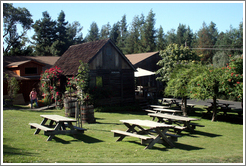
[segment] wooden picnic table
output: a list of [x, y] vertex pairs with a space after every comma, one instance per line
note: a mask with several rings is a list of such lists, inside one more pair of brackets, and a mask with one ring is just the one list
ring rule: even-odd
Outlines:
[[180, 110], [176, 110], [161, 108], [155, 108], [152, 110], [155, 110], [157, 112], [161, 112], [172, 113], [172, 115], [176, 114], [177, 113], [182, 113], [182, 111]]
[[167, 98], [163, 98], [162, 101], [165, 102], [170, 102], [171, 104], [175, 104], [176, 103], [176, 99]]
[[[169, 124], [174, 124], [172, 123], [178, 124], [176, 125], [183, 127], [178, 131], [185, 130], [183, 129], [190, 131], [190, 132], [194, 132], [194, 130], [196, 126], [203, 127], [205, 126], [194, 123], [191, 123], [191, 121], [198, 121], [201, 119], [187, 117], [183, 116], [171, 115], [172, 114], [155, 113], [149, 113], [148, 115], [153, 118], [156, 117], [158, 118], [158, 122], [163, 122]], [[178, 130], [178, 127], [177, 128]]]
[[[44, 130], [44, 135], [48, 135], [49, 136], [47, 140], [47, 141], [51, 141], [55, 135], [62, 134], [70, 134], [74, 135], [82, 133], [87, 129], [80, 128], [76, 126], [73, 126], [72, 122], [76, 122], [76, 120], [58, 115], [39, 115], [43, 118], [44, 118], [41, 124], [35, 123], [29, 123], [31, 129], [36, 128], [36, 130], [34, 133], [34, 134], [38, 134], [41, 130]], [[50, 121], [49, 124], [46, 125], [47, 120], [48, 121]], [[56, 123], [54, 127], [53, 123]], [[67, 130], [68, 127], [71, 130]]]
[[187, 103], [188, 112], [194, 112], [194, 106], [197, 104], [189, 104]]
[[[167, 133], [168, 129], [173, 128], [175, 126], [162, 123], [160, 123], [148, 120], [142, 120], [136, 119], [134, 120], [119, 120], [127, 127], [127, 131], [115, 130], [111, 130], [111, 132], [114, 132], [114, 137], [120, 137], [116, 140], [118, 141], [122, 141], [126, 136], [130, 136], [140, 138], [141, 140], [141, 144], [148, 144], [145, 148], [145, 149], [149, 149], [153, 147], [155, 143], [166, 143], [172, 147], [174, 147], [173, 140], [177, 140], [177, 137], [181, 137], [179, 135], [175, 135]], [[155, 133], [156, 135], [153, 134]]]
[[[221, 111], [224, 113], [222, 114], [226, 116], [227, 114], [227, 112], [232, 112], [238, 113], [239, 117], [242, 113], [242, 111], [233, 111], [230, 109], [232, 108], [228, 106], [233, 105], [235, 104], [223, 103], [216, 103], [216, 109], [218, 112]], [[213, 108], [213, 102], [208, 102], [211, 103], [211, 106], [207, 106], [209, 107], [205, 109], [207, 109], [207, 114], [211, 114], [211, 112]], [[217, 109], [219, 107], [222, 109]]]
[[168, 106], [156, 105], [149, 105], [149, 107], [154, 108], [170, 108]]

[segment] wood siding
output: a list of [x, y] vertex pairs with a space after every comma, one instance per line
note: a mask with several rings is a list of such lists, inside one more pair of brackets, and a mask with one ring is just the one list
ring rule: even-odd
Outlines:
[[90, 66], [90, 70], [104, 69], [115, 70], [127, 69], [131, 69], [131, 68], [124, 58], [120, 55], [116, 49], [109, 43], [107, 43], [104, 47], [95, 57], [90, 63], [89, 66]]

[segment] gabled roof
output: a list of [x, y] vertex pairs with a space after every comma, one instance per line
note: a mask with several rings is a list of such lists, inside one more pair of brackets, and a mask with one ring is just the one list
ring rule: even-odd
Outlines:
[[158, 51], [156, 52], [141, 53], [135, 54], [129, 54], [125, 55], [130, 61], [133, 65], [135, 65], [140, 62], [160, 52], [158, 52]]
[[45, 65], [43, 67], [43, 71], [47, 69], [48, 69], [53, 66], [53, 64], [61, 57], [51, 56], [3, 56], [3, 75], [7, 74], [11, 77], [16, 77], [18, 79], [27, 79], [27, 78], [19, 76], [12, 71], [5, 68], [8, 67], [14, 66], [16, 65], [20, 65], [31, 61]]
[[103, 48], [108, 42], [110, 42], [122, 56], [133, 69], [135, 70], [135, 69], [131, 63], [125, 56], [112, 41], [112, 40], [108, 38], [108, 39], [94, 41], [70, 46], [68, 49], [60, 58], [54, 65], [55, 66], [60, 67], [63, 72], [64, 75], [77, 75], [79, 64], [80, 66], [80, 60], [85, 63], [90, 63]]
[[27, 63], [30, 62], [36, 63], [42, 66], [45, 66], [45, 64], [32, 60], [27, 60], [25, 61], [13, 62], [7, 65], [6, 68], [12, 68], [19, 67], [19, 66]]

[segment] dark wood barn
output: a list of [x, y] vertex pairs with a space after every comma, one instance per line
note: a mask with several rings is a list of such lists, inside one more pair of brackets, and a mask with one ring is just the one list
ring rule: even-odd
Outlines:
[[110, 93], [108, 97], [101, 100], [100, 105], [109, 104], [118, 104], [131, 103], [135, 101], [134, 80], [134, 74], [135, 68], [131, 63], [126, 57], [112, 41], [111, 39], [102, 40], [96, 41], [75, 45], [70, 46], [69, 48], [60, 58], [54, 65], [62, 69], [64, 75], [69, 76], [76, 76], [78, 73], [78, 68], [80, 64], [80, 60], [84, 62], [89, 64], [90, 74], [90, 87], [93, 88], [100, 86], [104, 89], [108, 89]]

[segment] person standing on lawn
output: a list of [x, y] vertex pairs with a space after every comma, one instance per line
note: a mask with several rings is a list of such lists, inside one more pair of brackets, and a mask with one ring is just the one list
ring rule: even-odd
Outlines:
[[33, 88], [32, 91], [31, 90], [29, 97], [30, 95], [31, 107], [32, 110], [33, 106], [33, 102], [35, 101], [36, 102], [36, 106], [39, 107], [37, 101], [38, 97], [37, 99], [37, 93], [35, 88]]

